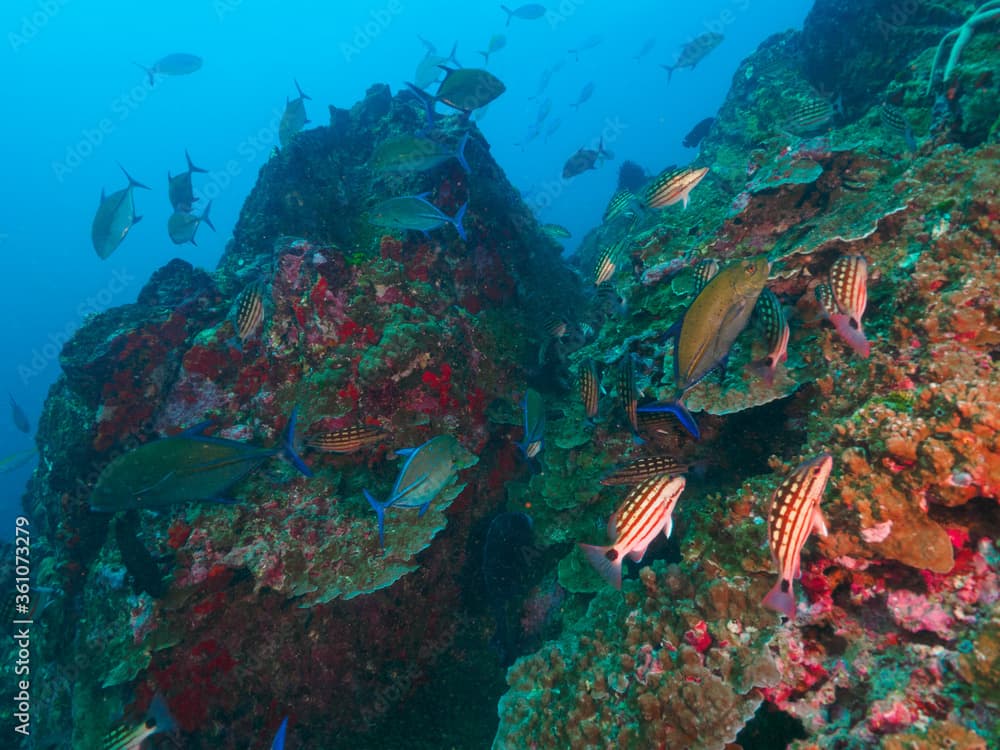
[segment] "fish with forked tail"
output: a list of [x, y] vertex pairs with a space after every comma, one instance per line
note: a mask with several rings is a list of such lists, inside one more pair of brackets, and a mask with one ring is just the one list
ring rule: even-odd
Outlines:
[[793, 581], [801, 577], [800, 562], [800, 553], [810, 533], [815, 532], [821, 536], [827, 536], [827, 527], [819, 504], [832, 469], [833, 459], [830, 453], [825, 453], [804, 463], [794, 470], [775, 491], [768, 519], [768, 539], [773, 559], [779, 573], [779, 580], [763, 600], [763, 604], [793, 620], [795, 616], [795, 601], [792, 591]]
[[119, 165], [128, 181], [128, 186], [107, 196], [102, 188], [100, 203], [92, 224], [92, 244], [100, 259], [106, 259], [118, 248], [129, 232], [143, 218], [135, 213], [134, 188], [151, 189], [134, 179]]
[[668, 84], [674, 71], [679, 68], [688, 68], [692, 69], [724, 40], [724, 36], [716, 32], [704, 32], [685, 44], [673, 65], [662, 64], [661, 67], [668, 71]]
[[299, 96], [293, 100], [286, 99], [286, 106], [279, 124], [279, 141], [283, 149], [289, 144], [293, 136], [300, 132], [304, 126], [310, 122], [307, 116], [304, 102], [312, 98], [303, 92], [297, 80], [293, 80]]

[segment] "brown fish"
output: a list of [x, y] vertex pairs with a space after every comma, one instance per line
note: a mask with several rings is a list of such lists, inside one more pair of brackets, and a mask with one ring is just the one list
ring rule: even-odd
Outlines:
[[563, 179], [568, 179], [579, 175], [589, 170], [596, 169], [596, 164], [598, 159], [605, 160], [613, 158], [613, 153], [603, 148], [603, 139], [601, 139], [597, 150], [584, 148], [580, 149], [565, 162], [562, 174]]
[[640, 411], [668, 411], [674, 413], [696, 440], [701, 436], [694, 418], [682, 402], [686, 392], [722, 363], [736, 339], [745, 327], [767, 279], [770, 264], [765, 255], [731, 264], [718, 273], [698, 295], [684, 314], [676, 339], [674, 357], [676, 392], [673, 400], [644, 405]]
[[867, 358], [870, 353], [870, 345], [865, 336], [861, 321], [867, 305], [867, 262], [861, 254], [852, 254], [839, 257], [832, 265], [830, 271], [830, 286], [836, 309], [828, 311], [830, 320], [843, 339], [861, 356]]
[[635, 354], [627, 353], [621, 360], [619, 365], [618, 392], [621, 405], [626, 415], [635, 443], [640, 444], [644, 442], [638, 431], [637, 402], [638, 395], [635, 380], [635, 366], [634, 362]]
[[800, 562], [800, 553], [810, 533], [814, 531], [821, 536], [827, 536], [827, 527], [819, 504], [832, 469], [833, 459], [829, 453], [825, 453], [802, 464], [783, 481], [774, 494], [768, 520], [768, 538], [772, 556], [779, 573], [779, 580], [763, 600], [763, 604], [793, 620], [795, 615], [795, 601], [792, 591], [793, 581], [801, 577]]
[[724, 40], [724, 36], [716, 32], [706, 32], [699, 35], [685, 44], [673, 65], [661, 65], [668, 73], [668, 84], [675, 69], [682, 68], [688, 68], [692, 69]]
[[263, 323], [264, 317], [264, 301], [265, 285], [261, 280], [249, 285], [242, 290], [235, 301], [232, 314], [232, 321], [238, 338], [241, 343], [254, 336]]
[[807, 135], [822, 130], [832, 123], [835, 112], [833, 104], [826, 99], [816, 99], [805, 102], [794, 109], [783, 122], [783, 129], [795, 135]]
[[709, 172], [708, 167], [693, 169], [689, 168], [671, 169], [666, 170], [656, 177], [646, 188], [644, 192], [644, 203], [649, 208], [663, 208], [681, 201], [684, 208], [688, 205], [691, 192]]
[[659, 455], [643, 457], [620, 468], [601, 479], [601, 484], [605, 486], [630, 485], [640, 483], [654, 477], [665, 475], [678, 475], [687, 473], [689, 465], [680, 463], [671, 456]]
[[341, 454], [348, 454], [356, 452], [365, 447], [376, 444], [382, 440], [385, 433], [383, 429], [377, 426], [357, 424], [333, 430], [311, 434], [305, 441], [307, 446], [320, 451]]

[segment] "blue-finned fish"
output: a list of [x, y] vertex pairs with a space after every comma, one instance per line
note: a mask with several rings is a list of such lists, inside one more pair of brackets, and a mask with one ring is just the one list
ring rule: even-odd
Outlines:
[[790, 334], [790, 330], [781, 304], [777, 297], [769, 288], [765, 287], [758, 299], [754, 309], [754, 314], [765, 334], [768, 350], [768, 354], [753, 365], [768, 386], [773, 385], [775, 372], [778, 364], [787, 360], [787, 347]]
[[672, 400], [639, 406], [639, 411], [671, 411], [696, 440], [701, 437], [696, 421], [683, 403], [684, 395], [706, 375], [723, 363], [736, 339], [746, 326], [758, 298], [766, 283], [770, 265], [765, 255], [731, 264], [719, 272], [697, 296], [683, 316], [675, 341], [674, 354], [674, 370], [676, 390]]
[[450, 435], [438, 435], [415, 448], [397, 449], [395, 453], [406, 458], [388, 499], [383, 502], [378, 501], [367, 489], [362, 490], [377, 516], [380, 548], [384, 551], [384, 519], [386, 508], [395, 507], [418, 508], [421, 518], [438, 494], [453, 481], [456, 473], [456, 464], [464, 451], [456, 439]]
[[111, 729], [102, 740], [101, 750], [139, 750], [144, 744], [148, 738], [156, 734], [174, 731], [176, 727], [176, 723], [161, 695], [157, 693], [152, 699], [146, 715], [143, 720], [138, 722], [124, 723]]
[[524, 435], [521, 442], [517, 443], [526, 458], [532, 459], [544, 449], [544, 434], [546, 419], [544, 402], [540, 394], [532, 388], [526, 390], [522, 403], [524, 427]]
[[288, 717], [285, 717], [282, 721], [278, 729], [271, 746], [271, 750], [284, 750], [286, 734], [287, 731]]
[[203, 432], [213, 424], [209, 421], [198, 424], [178, 435], [149, 442], [116, 458], [104, 468], [97, 480], [90, 499], [91, 509], [102, 512], [113, 512], [135, 508], [139, 509], [158, 508], [188, 501], [232, 502], [223, 495], [235, 484], [272, 457], [281, 456], [305, 476], [312, 476], [312, 472], [299, 457], [293, 444], [297, 410], [293, 409], [283, 436], [275, 446], [268, 448], [255, 446], [239, 441], [205, 436]]
[[827, 533], [827, 527], [819, 504], [832, 469], [833, 459], [829, 453], [824, 453], [819, 456], [803, 463], [790, 474], [775, 491], [769, 513], [768, 528], [768, 538], [773, 560], [779, 572], [779, 579], [762, 601], [765, 606], [776, 611], [793, 620], [795, 615], [795, 601], [792, 588], [794, 580], [801, 577], [800, 562], [800, 553], [809, 535], [813, 532], [825, 537]]
[[462, 137], [457, 147], [448, 147], [438, 141], [422, 136], [407, 134], [398, 135], [380, 142], [374, 149], [369, 163], [376, 171], [399, 173], [424, 171], [435, 167], [453, 158], [457, 160], [464, 171], [469, 174], [471, 170], [465, 156], [465, 150], [471, 134], [467, 131]]
[[445, 224], [452, 224], [464, 242], [468, 239], [462, 222], [468, 207], [468, 201], [462, 205], [454, 217], [449, 217], [427, 199], [429, 192], [416, 195], [396, 197], [380, 202], [369, 215], [369, 221], [378, 226], [399, 229], [416, 230], [426, 233]]
[[685, 486], [685, 477], [662, 474], [648, 479], [635, 487], [629, 492], [618, 511], [609, 519], [608, 532], [613, 544], [605, 547], [583, 544], [578, 545], [588, 560], [607, 582], [620, 590], [623, 557], [627, 555], [635, 562], [641, 561], [650, 542], [662, 531], [668, 539], [672, 530], [672, 513], [677, 501]]

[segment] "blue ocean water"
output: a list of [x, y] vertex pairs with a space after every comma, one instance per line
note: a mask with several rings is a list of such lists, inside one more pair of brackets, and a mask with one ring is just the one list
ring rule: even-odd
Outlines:
[[[686, 132], [721, 104], [737, 64], [772, 33], [801, 26], [809, 4], [772, 0], [711, 0], [694, 4], [634, 0], [626, 4], [585, 0], [549, 0], [546, 18], [510, 22], [497, 3], [391, 0], [360, 3], [254, 3], [243, 0], [181, 0], [167, 4], [66, 0], [8, 0], [4, 5], [0, 57], [7, 116], [3, 120], [8, 191], [0, 221], [0, 246], [5, 262], [0, 312], [4, 321], [4, 387], [25, 409], [35, 428], [46, 392], [59, 374], [58, 350], [88, 314], [133, 301], [152, 271], [176, 256], [209, 270], [215, 267], [259, 170], [278, 141], [277, 128], [287, 97], [296, 97], [294, 78], [311, 98], [306, 104], [312, 127], [328, 123], [327, 104], [350, 108], [372, 83], [387, 82], [396, 92], [410, 79], [426, 51], [419, 34], [446, 57], [456, 41], [458, 61], [478, 67], [492, 34], [504, 33], [507, 45], [490, 56], [489, 69], [506, 83], [507, 92], [477, 117], [498, 161], [537, 210], [541, 221], [563, 224], [573, 232], [567, 252], [599, 221], [624, 159], [636, 161], [650, 172], [689, 161], [697, 153], [680, 145]], [[136, 210], [143, 218], [112, 257], [102, 261], [91, 246], [90, 229], [102, 188], [109, 193], [126, 186], [118, 164], [153, 189], [135, 191]], [[200, 226], [196, 245], [174, 246], [167, 234], [167, 173], [185, 171], [184, 149], [208, 175], [195, 175], [198, 214], [210, 197], [216, 233]], [[676, 70], [669, 84], [661, 64], [673, 64], [684, 42], [708, 30], [724, 34], [726, 40], [693, 70]], [[0, 476], [0, 536], [10, 538], [31, 465]], [[152, 85], [141, 68], [172, 52], [189, 52], [204, 57], [204, 67], [192, 75], [162, 78]], [[570, 181], [561, 180], [562, 165], [579, 147], [595, 147], [600, 138], [616, 158]], [[0, 430], [0, 457], [32, 446], [8, 417]], [[553, 102], [540, 136], [525, 143], [543, 101]], [[570, 107], [587, 83], [594, 83], [594, 95], [577, 109]], [[546, 68], [556, 69], [546, 90], [532, 100]], [[640, 61], [633, 59], [650, 37], [656, 44]], [[589, 41], [597, 44], [574, 55], [568, 51]], [[543, 134], [557, 117], [562, 124], [549, 136]]]

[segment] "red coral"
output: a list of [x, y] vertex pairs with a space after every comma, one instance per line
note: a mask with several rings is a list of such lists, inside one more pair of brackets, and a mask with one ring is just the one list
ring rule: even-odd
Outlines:
[[695, 624], [693, 628], [685, 632], [684, 637], [685, 641], [692, 646], [700, 653], [704, 653], [712, 644], [712, 636], [708, 633], [707, 624], [702, 619]]
[[168, 545], [175, 550], [178, 549], [184, 545], [191, 533], [191, 526], [181, 520], [177, 520], [171, 526], [168, 533]]
[[429, 370], [424, 372], [422, 378], [423, 382], [438, 393], [439, 406], [446, 407], [450, 405], [455, 406], [458, 402], [454, 398], [450, 398], [449, 393], [451, 386], [451, 382], [452, 368], [446, 363], [442, 363], [439, 374]]

